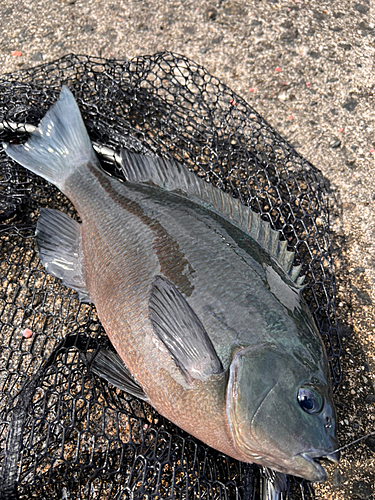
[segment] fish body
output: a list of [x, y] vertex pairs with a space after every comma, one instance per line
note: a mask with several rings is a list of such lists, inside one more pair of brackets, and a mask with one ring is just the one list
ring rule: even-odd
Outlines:
[[73, 96], [64, 87], [60, 99], [42, 121], [38, 130], [25, 146], [8, 146], [5, 151], [21, 164], [56, 184], [73, 203], [82, 221], [78, 224], [59, 212], [44, 209], [37, 227], [37, 243], [41, 260], [48, 271], [79, 292], [81, 300], [93, 302], [108, 336], [141, 394], [163, 415], [207, 444], [239, 460], [259, 463], [281, 472], [321, 482], [326, 474], [315, 458], [323, 456], [336, 460], [335, 415], [326, 353], [313, 319], [301, 295], [298, 271], [291, 266], [292, 256], [275, 232], [253, 212], [176, 164], [154, 157], [122, 152], [123, 166], [129, 181], [122, 183], [103, 172], [93, 150]]

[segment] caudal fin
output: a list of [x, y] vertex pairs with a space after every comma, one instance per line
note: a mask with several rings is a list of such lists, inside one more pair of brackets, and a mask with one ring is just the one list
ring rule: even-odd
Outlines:
[[63, 191], [65, 181], [74, 170], [89, 162], [98, 164], [98, 160], [93, 149], [78, 107], [73, 95], [67, 87], [63, 86], [59, 99], [49, 110], [40, 123], [37, 130], [31, 136], [28, 142], [23, 145], [14, 146], [7, 144], [3, 144], [6, 153], [21, 165], [44, 178], [58, 187]]

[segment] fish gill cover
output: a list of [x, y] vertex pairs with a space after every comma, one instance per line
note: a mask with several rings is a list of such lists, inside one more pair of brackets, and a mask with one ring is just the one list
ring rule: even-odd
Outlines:
[[[92, 305], [80, 303], [76, 294], [44, 271], [36, 250], [34, 236], [39, 206], [60, 209], [74, 218], [76, 213], [70, 202], [55, 187], [11, 161], [0, 148], [0, 329], [0, 498], [4, 500], [34, 498], [65, 499], [193, 499], [254, 499], [259, 497], [265, 471], [255, 465], [241, 463], [227, 457], [196, 440], [159, 415], [149, 405], [115, 388], [93, 373], [90, 367], [91, 358], [108, 340]], [[122, 146], [137, 152], [150, 151], [183, 163], [196, 174], [237, 197], [271, 223], [296, 252], [295, 265], [301, 263], [306, 285], [303, 293], [325, 342], [330, 363], [334, 388], [340, 382], [340, 348], [335, 312], [334, 281], [329, 236], [327, 191], [329, 187], [319, 170], [306, 161], [245, 102], [203, 68], [182, 56], [161, 53], [128, 61], [113, 61], [70, 55], [51, 63], [0, 78], [0, 142], [24, 142], [28, 135], [14, 124], [37, 125], [48, 109], [57, 99], [63, 84], [68, 85], [78, 102], [91, 139], [95, 144], [117, 152]], [[307, 481], [288, 477], [286, 498], [313, 498], [313, 489]], [[119, 163], [108, 153], [100, 155], [102, 166], [113, 175], [124, 179]]]

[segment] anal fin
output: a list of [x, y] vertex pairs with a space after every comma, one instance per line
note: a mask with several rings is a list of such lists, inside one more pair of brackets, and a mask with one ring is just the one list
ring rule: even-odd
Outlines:
[[89, 293], [86, 287], [83, 256], [81, 245], [81, 228], [79, 223], [60, 211], [41, 208], [36, 230], [36, 242], [41, 262], [49, 274], [62, 279], [62, 283], [78, 292], [80, 301], [83, 302], [91, 302]]
[[120, 357], [117, 353], [109, 349], [101, 348], [91, 362], [91, 370], [98, 375], [106, 380], [113, 385], [121, 390], [147, 402], [149, 401], [148, 397], [132, 376]]

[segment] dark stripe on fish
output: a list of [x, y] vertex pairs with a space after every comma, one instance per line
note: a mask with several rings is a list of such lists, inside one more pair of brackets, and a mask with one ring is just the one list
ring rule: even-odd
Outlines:
[[179, 290], [183, 294], [188, 297], [192, 294], [194, 287], [185, 273], [191, 274], [195, 272], [191, 265], [180, 250], [179, 244], [156, 219], [149, 217], [138, 203], [128, 198], [122, 193], [113, 189], [110, 181], [105, 174], [88, 163], [88, 168], [108, 194], [113, 202], [130, 213], [138, 217], [144, 224], [148, 226], [155, 235], [153, 247], [158, 258], [161, 270], [164, 276], [172, 282]]

